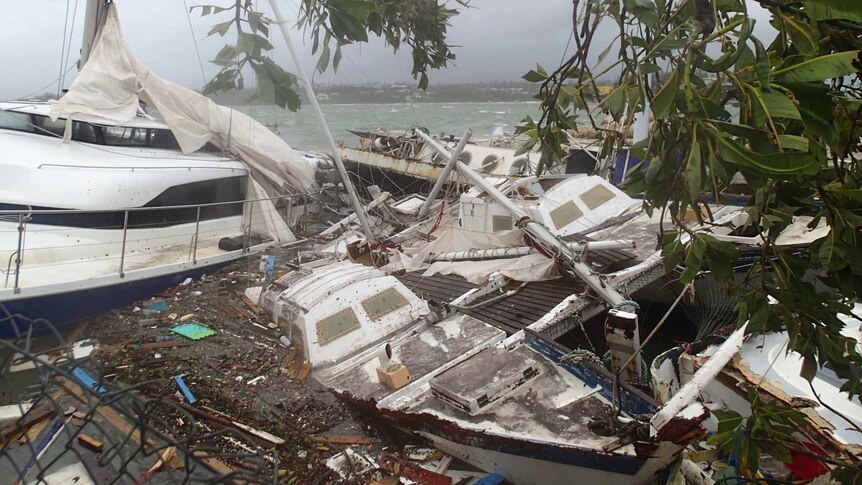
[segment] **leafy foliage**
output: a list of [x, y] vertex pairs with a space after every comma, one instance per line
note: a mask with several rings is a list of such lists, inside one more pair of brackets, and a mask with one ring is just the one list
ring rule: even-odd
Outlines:
[[[849, 312], [849, 304], [862, 296], [862, 168], [859, 163], [862, 129], [862, 15], [857, 0], [757, 0], [771, 15], [774, 39], [758, 39], [746, 0], [575, 0], [573, 14], [575, 54], [550, 73], [539, 65], [523, 77], [538, 84], [541, 118], [525, 118], [518, 130], [530, 137], [522, 151], [538, 146], [542, 154], [539, 170], [562, 160], [567, 136], [584, 118], [601, 137], [604, 156], [622, 148], [636, 114], [647, 108], [653, 119], [648, 138], [634, 145], [631, 152], [641, 161], [627, 172], [624, 185], [632, 193], [643, 193], [645, 209], [667, 214], [676, 224], [662, 239], [666, 264], [682, 269], [680, 280], [687, 283], [705, 268], [721, 281], [731, 279], [738, 256], [733, 248], [708, 236], [690, 233], [681, 217], [691, 207], [697, 218], [712, 222], [699, 208], [705, 194], [722, 203], [737, 174], [742, 174], [753, 192], [748, 206], [748, 232], [763, 235], [760, 254], [741, 282], [731, 287], [738, 299], [739, 322], [750, 320], [750, 331], [788, 331], [791, 348], [813, 364], [828, 365], [847, 381], [843, 388], [853, 397], [862, 393], [859, 369], [862, 361], [854, 340], [841, 336], [842, 323], [835, 314]], [[759, 451], [784, 456], [774, 443], [789, 439], [793, 421], [775, 421], [784, 411], [753, 402], [753, 415], [738, 422], [750, 438], [768, 432], [770, 439], [744, 439], [724, 433], [717, 440], [735, 449], [754, 468]], [[824, 223], [830, 231], [806, 251], [778, 246], [775, 238], [797, 217], [811, 217], [810, 228]], [[589, 62], [598, 25], [614, 25], [618, 33], [612, 46], [601, 45], [600, 60], [611, 59], [599, 70]], [[599, 97], [598, 79], [618, 71], [613, 89]]]
[[[337, 69], [342, 57], [342, 46], [368, 41], [370, 33], [380, 37], [395, 50], [405, 44], [411, 48], [413, 56], [412, 74], [422, 89], [428, 86], [427, 70], [444, 67], [456, 57], [446, 42], [446, 32], [450, 19], [458, 13], [457, 9], [446, 7], [446, 3], [435, 0], [302, 0], [298, 25], [307, 29], [313, 41], [313, 53], [320, 52], [316, 69], [322, 72], [329, 67]], [[219, 35], [223, 37], [232, 32], [236, 33], [236, 42], [225, 45], [211, 62], [222, 68], [203, 88], [204, 95], [244, 88], [245, 83], [244, 74], [250, 68], [257, 77], [258, 88], [255, 97], [295, 111], [300, 107], [300, 99], [295, 89], [297, 78], [277, 65], [267, 54], [273, 47], [268, 39], [272, 22], [258, 11], [251, 0], [236, 0], [232, 6], [204, 5], [190, 7], [199, 10], [202, 16], [217, 15], [227, 19], [213, 25], [208, 35]], [[458, 0], [459, 5], [467, 6], [469, 0]]]

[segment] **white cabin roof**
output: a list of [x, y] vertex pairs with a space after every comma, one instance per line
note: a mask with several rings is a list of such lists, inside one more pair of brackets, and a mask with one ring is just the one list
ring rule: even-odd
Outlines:
[[301, 347], [306, 358], [315, 369], [332, 364], [394, 338], [403, 330], [419, 322], [430, 313], [428, 304], [417, 296], [395, 277], [374, 268], [347, 262], [339, 262], [306, 272], [289, 273], [262, 295], [262, 307], [272, 310], [274, 320], [285, 329], [290, 338]]

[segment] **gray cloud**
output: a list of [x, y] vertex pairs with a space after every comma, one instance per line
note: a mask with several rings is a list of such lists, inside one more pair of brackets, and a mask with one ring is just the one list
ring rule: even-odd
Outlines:
[[[456, 46], [456, 61], [449, 69], [431, 73], [431, 83], [454, 83], [516, 80], [537, 63], [550, 68], [556, 66], [564, 55], [571, 31], [571, 0], [472, 0], [471, 6], [453, 20], [449, 33], [449, 41]], [[60, 76], [66, 8], [77, 6], [74, 25], [68, 35], [69, 66], [78, 59], [83, 21], [84, 0], [42, 0], [36, 1], [0, 0], [0, 65], [5, 66], [3, 80], [0, 84], [0, 100], [57, 89], [57, 83], [48, 84]], [[227, 38], [204, 36], [219, 17], [215, 16], [200, 17], [197, 11], [191, 14], [192, 34], [183, 0], [116, 0], [126, 40], [135, 55], [156, 72], [169, 79], [193, 88], [202, 86], [205, 76], [212, 76], [218, 68], [208, 62], [224, 44]], [[378, 39], [367, 44], [346, 47], [339, 72], [315, 73], [315, 81], [336, 84], [362, 84], [375, 82], [412, 84], [410, 54], [405, 50], [395, 54]], [[273, 30], [271, 37], [276, 49], [273, 57], [288, 70], [293, 70], [293, 63], [279, 34]], [[311, 45], [305, 38], [301, 49], [304, 64], [310, 72], [316, 62], [310, 53]], [[230, 0], [187, 0], [188, 6], [206, 3], [231, 4]], [[764, 12], [754, 11], [763, 33], [768, 31]], [[297, 0], [287, 0], [285, 14], [295, 16]], [[268, 1], [257, 0], [260, 9], [269, 12]], [[600, 41], [609, 42], [613, 32], [602, 33]], [[195, 47], [195, 38], [203, 64], [203, 76]], [[68, 87], [74, 76], [73, 68], [64, 85]], [[302, 32], [294, 32], [294, 40], [302, 40]], [[72, 23], [73, 12], [69, 11], [68, 22]]]

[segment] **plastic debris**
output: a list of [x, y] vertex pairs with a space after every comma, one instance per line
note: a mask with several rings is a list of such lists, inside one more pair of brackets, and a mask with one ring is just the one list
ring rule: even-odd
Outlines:
[[192, 340], [199, 340], [211, 336], [216, 335], [215, 331], [207, 327], [194, 322], [191, 322], [171, 328], [170, 331]]
[[189, 285], [193, 281], [192, 278], [188, 277], [181, 283], [180, 282], [180, 286], [185, 286]]
[[169, 309], [168, 304], [164, 300], [158, 299], [152, 302], [147, 304], [143, 306], [143, 313], [148, 314], [160, 313]]
[[189, 404], [194, 404], [198, 400], [192, 393], [181, 376], [178, 375], [173, 377], [180, 390], [186, 399]]

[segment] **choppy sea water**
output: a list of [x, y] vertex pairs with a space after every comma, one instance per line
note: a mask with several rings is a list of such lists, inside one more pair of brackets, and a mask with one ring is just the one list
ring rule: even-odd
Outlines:
[[[335, 140], [349, 145], [356, 143], [356, 137], [346, 129], [367, 130], [403, 130], [418, 126], [426, 127], [430, 132], [460, 135], [468, 128], [473, 130], [475, 139], [494, 135], [513, 132], [527, 114], [537, 118], [539, 107], [538, 102], [467, 102], [463, 103], [403, 103], [381, 104], [320, 104]], [[245, 106], [236, 108], [271, 126], [276, 122], [279, 135], [294, 147], [311, 150], [328, 151], [324, 137], [321, 132], [312, 108], [305, 104], [298, 112], [292, 112], [273, 106]]]

